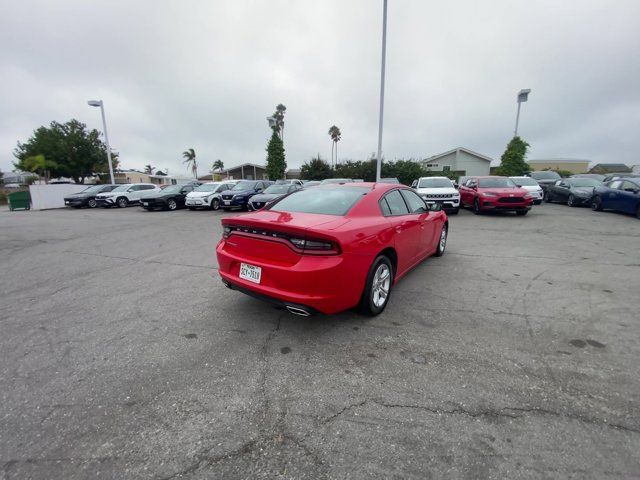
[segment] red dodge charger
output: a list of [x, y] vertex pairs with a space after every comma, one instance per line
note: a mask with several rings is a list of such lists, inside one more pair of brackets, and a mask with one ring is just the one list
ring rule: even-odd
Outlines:
[[448, 216], [435, 205], [428, 206], [413, 190], [396, 184], [368, 183], [329, 185], [295, 191], [259, 211], [223, 219], [223, 237], [217, 246], [218, 270], [226, 287], [284, 306], [292, 313], [306, 316], [315, 312], [330, 314], [357, 306], [366, 314], [376, 315], [382, 312], [387, 304], [392, 286], [413, 267], [431, 255], [441, 256], [445, 250], [448, 228]]

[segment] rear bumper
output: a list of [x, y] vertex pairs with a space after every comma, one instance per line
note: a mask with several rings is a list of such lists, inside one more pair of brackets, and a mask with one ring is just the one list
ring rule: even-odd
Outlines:
[[231, 281], [227, 280], [223, 276], [222, 280], [225, 285], [230, 289], [238, 291], [254, 298], [258, 299], [282, 308], [292, 307], [296, 309], [304, 311], [311, 315], [314, 314], [321, 314], [323, 313], [308, 305], [299, 304], [279, 299], [244, 287]]
[[[219, 267], [219, 273], [223, 281], [232, 288], [279, 305], [298, 305], [325, 314], [336, 313], [357, 306], [362, 293], [369, 264], [364, 256], [356, 255], [341, 255], [329, 256], [303, 255], [295, 264], [278, 264], [255, 257], [245, 258], [237, 255], [224, 245], [228, 241], [222, 240], [218, 245], [216, 250]], [[239, 277], [240, 263], [246, 263], [262, 268], [261, 284], [257, 284]]]
[[78, 207], [79, 207], [87, 205], [88, 199], [84, 198], [83, 199], [73, 198], [65, 198], [64, 200], [65, 206]]
[[140, 204], [143, 208], [147, 208], [151, 209], [156, 208], [166, 208], [167, 204], [166, 200], [157, 200], [149, 201], [144, 199], [140, 199]]

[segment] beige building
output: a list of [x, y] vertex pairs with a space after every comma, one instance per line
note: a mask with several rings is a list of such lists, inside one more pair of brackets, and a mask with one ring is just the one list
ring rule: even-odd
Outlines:
[[559, 159], [540, 159], [528, 160], [528, 163], [533, 171], [548, 170], [562, 170], [571, 172], [575, 174], [580, 173], [585, 173], [589, 171], [590, 160], [578, 159], [557, 158]]
[[460, 175], [475, 176], [480, 176], [489, 175], [490, 171], [491, 158], [463, 147], [459, 147], [428, 158], [421, 161], [422, 165], [429, 171], [436, 172], [442, 172], [446, 174], [449, 172], [459, 172]]

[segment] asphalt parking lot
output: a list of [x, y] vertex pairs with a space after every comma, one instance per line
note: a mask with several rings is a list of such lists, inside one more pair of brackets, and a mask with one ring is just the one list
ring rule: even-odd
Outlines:
[[424, 262], [397, 285], [385, 313], [372, 319], [351, 312], [329, 317], [297, 317], [223, 287], [217, 277], [214, 247], [221, 234], [219, 212], [145, 212], [139, 209], [0, 212], [0, 400], [0, 479], [152, 478], [156, 479], [261, 478], [640, 478], [640, 222], [629, 216], [545, 204], [524, 217], [509, 215], [475, 216], [466, 211], [452, 217], [447, 254]]

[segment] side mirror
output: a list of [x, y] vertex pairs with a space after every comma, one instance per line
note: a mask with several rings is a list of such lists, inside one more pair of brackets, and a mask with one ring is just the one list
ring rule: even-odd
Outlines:
[[132, 187], [127, 190], [128, 193], [133, 191], [133, 187]]
[[264, 190], [261, 188], [257, 188], [256, 191], [256, 193], [260, 193]]
[[427, 202], [427, 207], [428, 211], [436, 211], [434, 212], [440, 211], [442, 210], [442, 206], [440, 203], [430, 202], [428, 204]]

